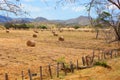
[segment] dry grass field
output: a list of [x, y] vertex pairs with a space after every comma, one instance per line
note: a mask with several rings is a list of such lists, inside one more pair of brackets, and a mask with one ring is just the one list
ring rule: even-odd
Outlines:
[[[8, 32], [7, 34], [5, 30], [1, 30], [0, 33], [0, 80], [3, 80], [5, 72], [6, 73], [8, 73], [10, 80], [15, 80], [16, 77], [19, 80], [21, 80], [21, 71], [25, 71], [24, 72], [26, 76], [28, 75], [27, 72], [28, 69], [31, 69], [32, 72], [37, 71], [39, 71], [39, 66], [44, 66], [49, 64], [50, 63], [54, 64], [59, 58], [64, 57], [65, 57], [66, 62], [68, 62], [72, 60], [74, 62], [78, 59], [82, 60], [81, 59], [81, 58], [83, 55], [90, 54], [92, 53], [93, 49], [115, 49], [119, 47], [117, 44], [118, 43], [106, 44], [105, 42], [102, 38], [96, 39], [95, 38], [95, 33], [89, 32], [72, 31], [68, 31], [58, 32], [58, 34], [59, 35], [54, 37], [51, 31], [40, 31], [39, 29], [39, 33], [36, 33], [38, 37], [34, 38], [31, 36], [34, 34], [33, 30], [10, 30], [9, 34]], [[80, 72], [76, 72], [77, 75], [72, 75], [72, 79], [71, 76], [68, 76], [64, 79], [69, 80], [110, 80], [118, 80], [120, 79], [120, 76], [116, 75], [119, 79], [114, 79], [110, 77], [104, 79], [105, 75], [112, 76], [116, 76], [110, 74], [117, 73], [115, 74], [119, 73], [120, 75], [120, 66], [118, 67], [120, 64], [115, 63], [117, 62], [117, 60], [113, 60], [118, 68], [118, 70], [119, 71], [115, 72], [116, 69], [113, 69], [113, 73], [109, 74], [106, 74], [107, 72], [109, 73], [109, 69], [108, 71], [105, 69], [101, 67], [97, 67], [85, 70], [83, 70]], [[29, 40], [35, 40], [36, 44], [36, 46], [34, 47], [28, 47], [25, 43]], [[59, 36], [65, 36], [64, 37], [65, 41], [58, 41], [58, 37]], [[79, 76], [82, 79], [77, 78], [77, 79], [73, 77]], [[98, 79], [95, 79], [100, 75], [102, 75], [102, 79], [100, 76]], [[96, 72], [97, 72], [97, 74], [93, 74]], [[95, 75], [95, 77], [92, 76]], [[91, 72], [92, 74], [89, 73]]]

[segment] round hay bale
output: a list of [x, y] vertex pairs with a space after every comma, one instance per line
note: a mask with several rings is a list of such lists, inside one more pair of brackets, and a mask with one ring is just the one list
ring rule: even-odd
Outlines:
[[40, 33], [36, 30], [34, 30], [35, 33]]
[[27, 46], [34, 47], [36, 46], [34, 45], [36, 45], [34, 40], [29, 40], [26, 42]]
[[60, 40], [58, 41], [64, 41], [64, 37], [62, 36], [61, 35], [58, 39]]
[[59, 32], [63, 32], [62, 28], [61, 30], [60, 28]]
[[58, 33], [53, 33], [54, 36], [58, 36]]
[[7, 30], [6, 29], [6, 33], [9, 33], [11, 31]]
[[37, 36], [37, 34], [33, 34], [33, 37], [36, 38]]

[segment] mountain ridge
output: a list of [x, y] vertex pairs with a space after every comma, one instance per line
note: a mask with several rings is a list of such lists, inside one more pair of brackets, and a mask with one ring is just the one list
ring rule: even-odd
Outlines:
[[89, 25], [90, 23], [89, 18], [90, 20], [90, 17], [84, 16], [80, 16], [78, 17], [65, 20], [48, 20], [48, 19], [43, 17], [29, 18], [13, 18], [0, 15], [0, 23], [10, 22], [15, 23], [23, 23], [36, 22], [46, 22], [55, 23], [68, 24], [74, 24], [85, 25]]

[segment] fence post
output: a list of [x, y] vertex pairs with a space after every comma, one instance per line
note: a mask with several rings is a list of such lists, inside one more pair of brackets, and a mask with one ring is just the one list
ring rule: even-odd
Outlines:
[[118, 56], [117, 51], [116, 49], [115, 51], [115, 57], [117, 57]]
[[104, 59], [106, 59], [106, 54], [103, 50]]
[[89, 66], [88, 60], [88, 56], [85, 56], [86, 61], [86, 65]]
[[59, 77], [59, 61], [57, 64], [57, 77]]
[[48, 66], [51, 79], [53, 78], [51, 69], [51, 65], [49, 63], [49, 66]]
[[110, 57], [113, 58], [113, 51], [111, 49], [110, 53]]
[[9, 74], [5, 73], [5, 80], [8, 80], [8, 75]]
[[80, 68], [79, 67], [79, 63], [77, 58], [76, 69]]
[[42, 80], [42, 66], [40, 66], [40, 80]]
[[82, 61], [84, 67], [85, 65], [85, 59], [82, 55]]
[[23, 71], [21, 72], [22, 76], [22, 80], [24, 80], [24, 75]]
[[67, 74], [66, 68], [64, 63], [62, 63], [63, 69], [66, 76]]
[[30, 69], [28, 69], [28, 72], [30, 80], [32, 80], [32, 75]]
[[74, 72], [74, 67], [72, 61], [70, 61], [70, 69], [73, 74]]

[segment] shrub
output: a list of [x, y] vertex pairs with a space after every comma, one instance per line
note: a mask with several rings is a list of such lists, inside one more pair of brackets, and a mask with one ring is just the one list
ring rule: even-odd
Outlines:
[[101, 66], [107, 68], [112, 68], [105, 62], [98, 62], [100, 61], [94, 63], [95, 66]]
[[47, 26], [43, 25], [41, 25], [36, 28], [44, 29], [47, 29]]

